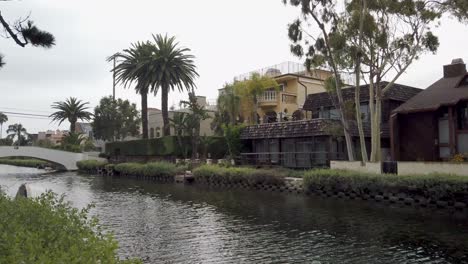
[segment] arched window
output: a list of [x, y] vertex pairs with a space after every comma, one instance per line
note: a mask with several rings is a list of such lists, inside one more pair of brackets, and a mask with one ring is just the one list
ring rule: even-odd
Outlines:
[[150, 128], [150, 138], [154, 138], [155, 136], [155, 132], [154, 128]]
[[156, 136], [157, 138], [161, 137], [160, 129], [161, 131], [160, 127], [157, 127], [156, 130]]

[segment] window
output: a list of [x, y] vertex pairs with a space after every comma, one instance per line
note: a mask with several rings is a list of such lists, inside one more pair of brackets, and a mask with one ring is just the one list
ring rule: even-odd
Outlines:
[[369, 122], [370, 118], [369, 108], [368, 104], [361, 104], [360, 106], [361, 116], [363, 121], [365, 122]]
[[463, 104], [457, 107], [457, 125], [460, 130], [468, 129], [468, 108], [467, 103], [463, 103]]

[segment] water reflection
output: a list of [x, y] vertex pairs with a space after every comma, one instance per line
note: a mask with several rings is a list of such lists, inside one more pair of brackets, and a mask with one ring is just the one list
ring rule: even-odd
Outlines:
[[102, 223], [114, 232], [120, 243], [122, 256], [139, 256], [149, 263], [309, 263], [315, 260], [321, 263], [454, 263], [468, 262], [468, 227], [465, 218], [455, 218], [443, 213], [411, 208], [391, 208], [383, 205], [353, 201], [282, 195], [270, 193], [235, 190], [224, 190], [169, 184], [155, 184], [147, 182], [96, 176], [77, 175], [73, 173], [43, 176], [32, 175], [28, 173], [5, 173], [0, 167], [0, 185], [9, 185], [30, 182], [32, 186], [51, 189], [60, 193], [65, 192], [75, 206], [81, 207], [91, 202], [97, 204], [92, 213], [100, 218]]

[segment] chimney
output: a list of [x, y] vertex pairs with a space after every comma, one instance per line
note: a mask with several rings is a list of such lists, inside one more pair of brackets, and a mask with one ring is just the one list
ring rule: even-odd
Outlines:
[[455, 77], [459, 76], [464, 75], [467, 73], [466, 65], [463, 60], [464, 59], [458, 58], [457, 59], [453, 59], [451, 64], [447, 65], [444, 66], [444, 78], [448, 78]]

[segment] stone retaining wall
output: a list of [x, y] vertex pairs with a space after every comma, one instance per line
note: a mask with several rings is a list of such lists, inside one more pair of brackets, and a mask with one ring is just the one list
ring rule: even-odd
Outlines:
[[[198, 184], [230, 189], [243, 189], [264, 191], [284, 193], [300, 195], [316, 195], [328, 197], [333, 197], [347, 199], [353, 199], [367, 201], [374, 201], [392, 204], [398, 204], [410, 206], [430, 207], [468, 211], [468, 201], [461, 201], [453, 200], [447, 201], [431, 199], [421, 195], [402, 193], [397, 193], [381, 191], [369, 191], [369, 193], [357, 193], [353, 191], [346, 191], [334, 189], [323, 190], [314, 188], [305, 189], [303, 183], [303, 179], [299, 178], [294, 178], [286, 177], [283, 184], [270, 184], [254, 183], [250, 184], [245, 182], [230, 182], [222, 178], [218, 180], [208, 181], [199, 180], [195, 179], [193, 183]], [[117, 174], [112, 170], [101, 169], [96, 172], [102, 175], [139, 179], [158, 182], [175, 183], [175, 177], [153, 177], [138, 175]]]

